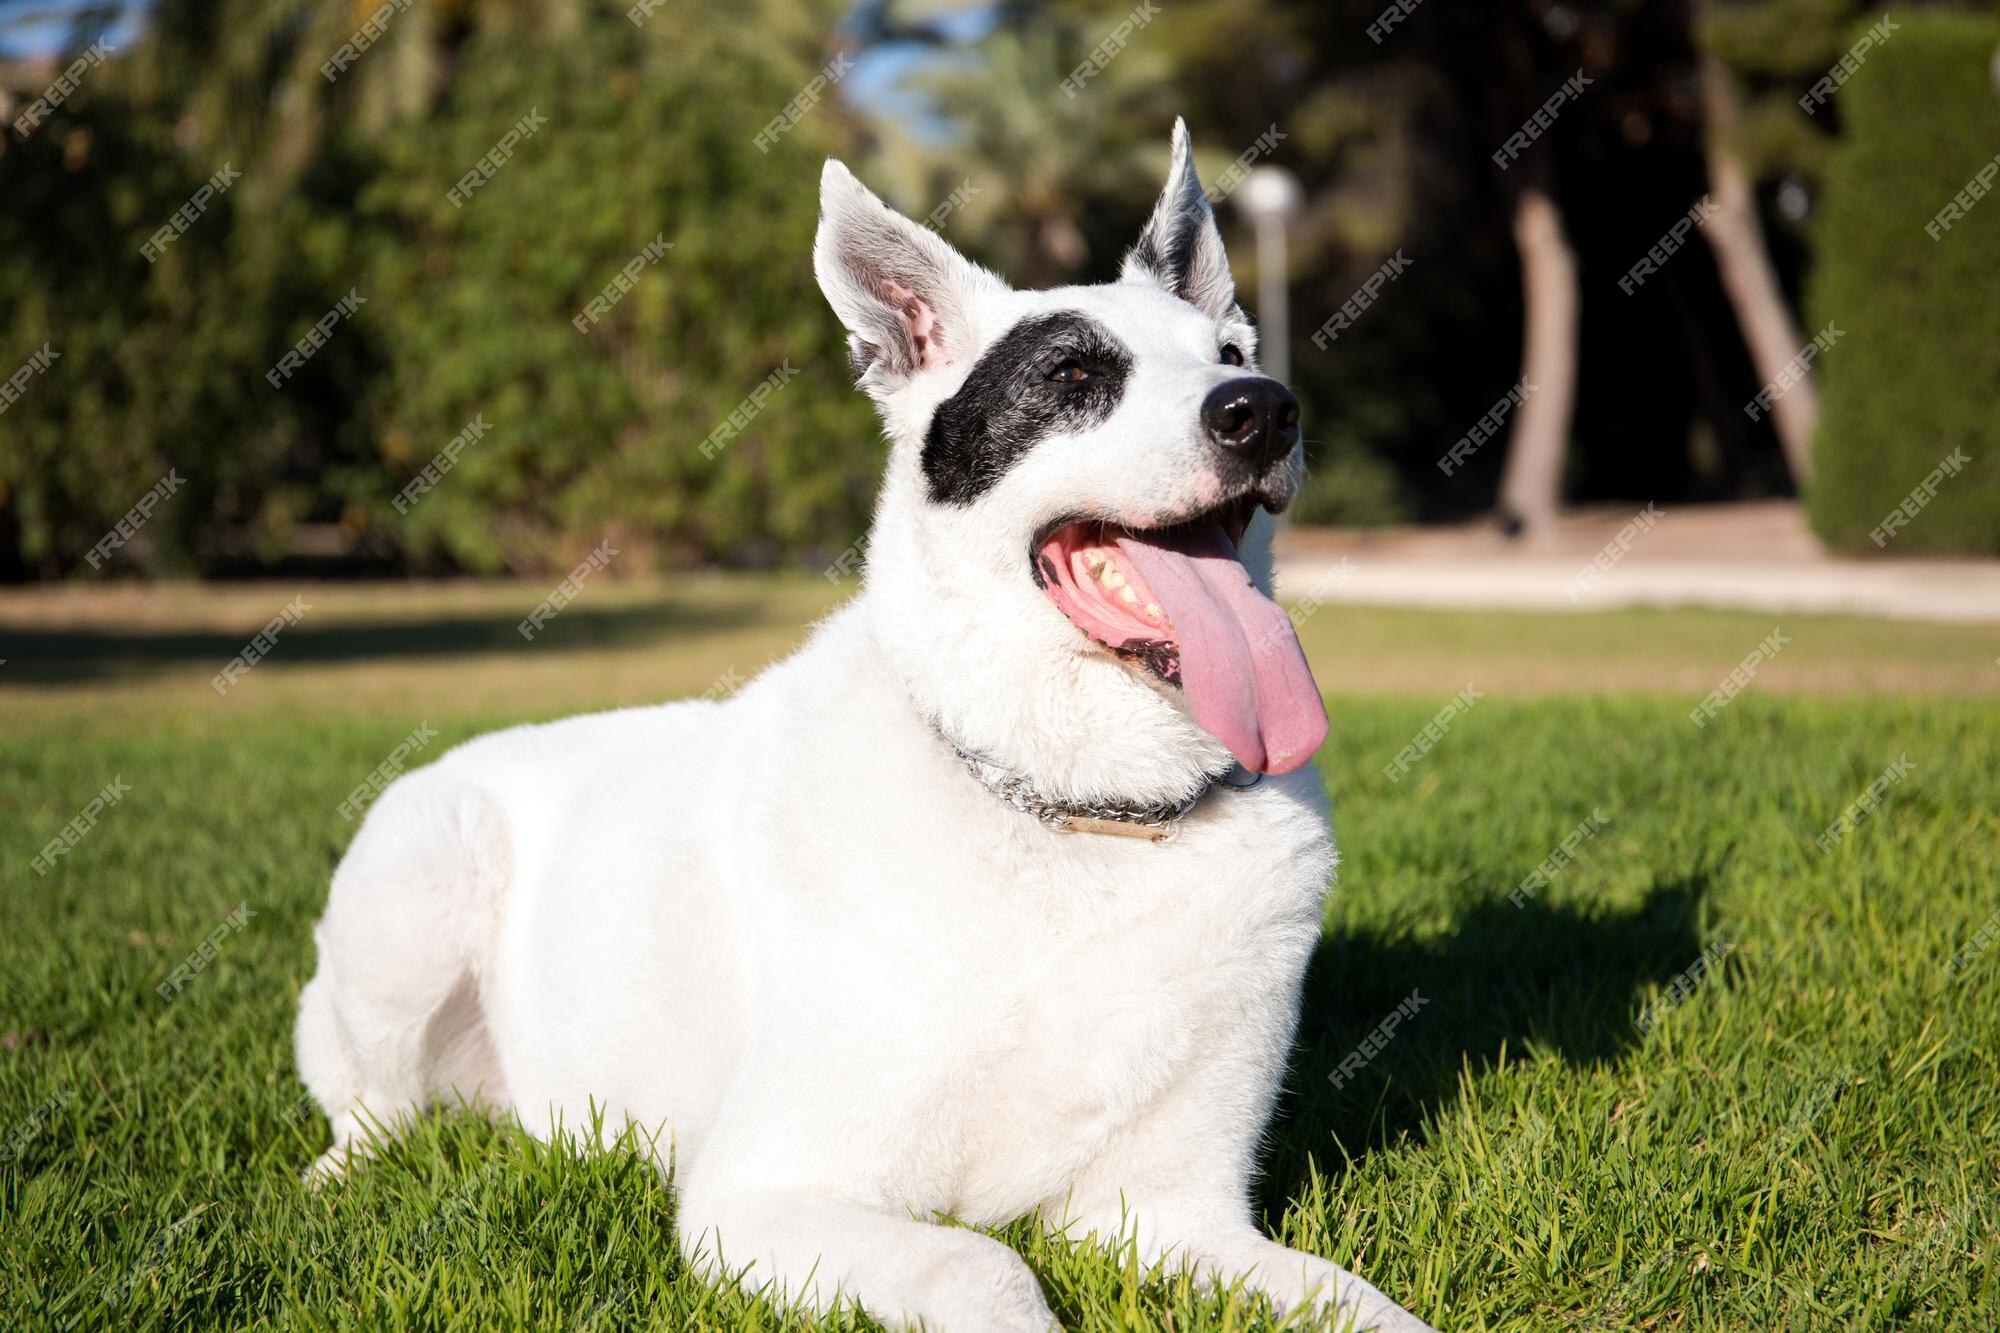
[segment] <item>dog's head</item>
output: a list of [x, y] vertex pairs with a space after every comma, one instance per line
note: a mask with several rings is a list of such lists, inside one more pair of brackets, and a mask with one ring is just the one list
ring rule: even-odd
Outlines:
[[[820, 287], [849, 332], [850, 359], [860, 386], [878, 403], [894, 445], [869, 552], [867, 582], [890, 654], [922, 705], [961, 743], [1033, 772], [1051, 787], [1085, 796], [1182, 789], [1235, 758], [1256, 771], [1286, 772], [1306, 762], [1326, 734], [1326, 716], [1287, 615], [1268, 596], [1270, 518], [1293, 499], [1303, 472], [1297, 404], [1289, 389], [1257, 372], [1255, 331], [1237, 303], [1227, 257], [1192, 161], [1186, 127], [1176, 122], [1168, 183], [1115, 283], [1023, 293], [963, 258], [937, 234], [890, 210], [836, 161], [826, 165], [814, 257]], [[1159, 772], [1157, 785], [1133, 774], [1135, 765]]]

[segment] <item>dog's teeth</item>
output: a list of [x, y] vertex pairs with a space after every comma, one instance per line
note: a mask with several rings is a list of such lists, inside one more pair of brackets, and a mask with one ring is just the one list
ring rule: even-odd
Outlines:
[[1142, 614], [1152, 621], [1159, 622], [1164, 620], [1163, 608], [1157, 603], [1149, 602], [1142, 609]]
[[1107, 588], [1115, 590], [1125, 588], [1127, 579], [1114, 567], [1108, 567], [1099, 577]]
[[1137, 605], [1137, 593], [1133, 588], [1126, 586], [1119, 589], [1120, 600], [1128, 604]]
[[1094, 577], [1101, 577], [1109, 562], [1105, 554], [1099, 548], [1088, 548], [1081, 552], [1081, 557], [1086, 567]]

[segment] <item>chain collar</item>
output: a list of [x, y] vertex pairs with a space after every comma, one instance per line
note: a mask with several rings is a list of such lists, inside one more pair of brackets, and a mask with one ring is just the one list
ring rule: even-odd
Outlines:
[[1235, 790], [1248, 790], [1263, 777], [1234, 764], [1225, 774], [1208, 778], [1195, 792], [1177, 800], [1150, 805], [1092, 804], [1057, 800], [1039, 791], [1028, 778], [980, 755], [969, 752], [936, 727], [938, 735], [981, 784], [1006, 804], [1057, 830], [1143, 838], [1158, 844], [1176, 834], [1178, 822], [1219, 785]]

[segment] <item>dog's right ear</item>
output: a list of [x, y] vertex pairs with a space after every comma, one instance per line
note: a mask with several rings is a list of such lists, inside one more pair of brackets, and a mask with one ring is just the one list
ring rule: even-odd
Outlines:
[[814, 248], [815, 274], [823, 293], [849, 333], [850, 359], [859, 383], [870, 391], [893, 391], [919, 371], [953, 363], [973, 353], [970, 305], [979, 289], [1004, 287], [997, 277], [966, 260], [937, 235], [890, 209], [837, 160], [827, 159], [822, 177], [819, 221]]

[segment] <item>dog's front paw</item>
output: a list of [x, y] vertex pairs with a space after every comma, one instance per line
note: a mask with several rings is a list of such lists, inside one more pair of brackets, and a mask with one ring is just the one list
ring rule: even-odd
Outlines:
[[907, 1329], [921, 1328], [927, 1333], [1058, 1333], [1061, 1327], [1047, 1303], [1033, 1271], [1013, 1252], [988, 1247], [955, 1249], [932, 1262], [915, 1285], [896, 1325]]
[[1308, 1309], [1320, 1317], [1320, 1325], [1343, 1333], [1438, 1333], [1433, 1327], [1393, 1301], [1368, 1282], [1324, 1258], [1261, 1239], [1249, 1243], [1254, 1252], [1232, 1256], [1234, 1264], [1247, 1286], [1269, 1297], [1283, 1314]]
[[348, 1153], [344, 1147], [337, 1145], [317, 1157], [302, 1173], [302, 1181], [308, 1188], [319, 1189], [344, 1183], [348, 1165]]

